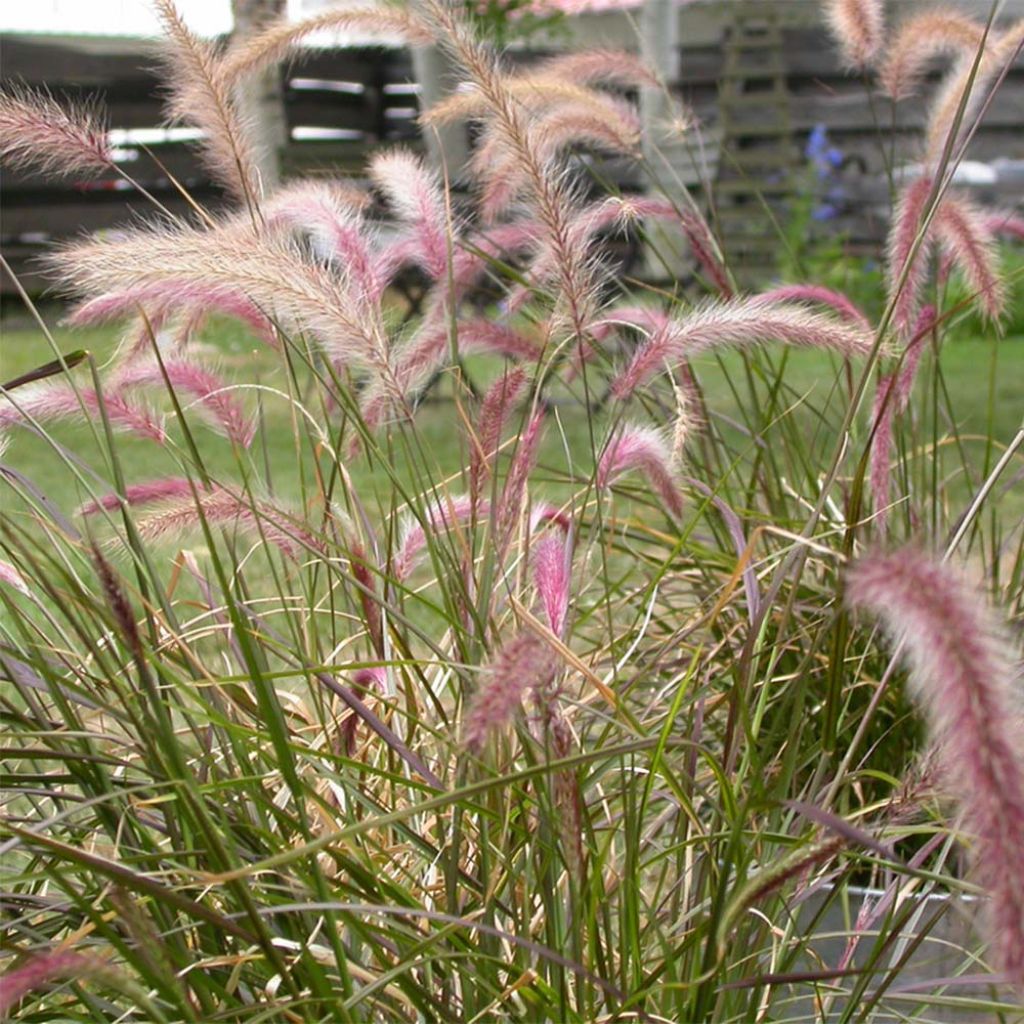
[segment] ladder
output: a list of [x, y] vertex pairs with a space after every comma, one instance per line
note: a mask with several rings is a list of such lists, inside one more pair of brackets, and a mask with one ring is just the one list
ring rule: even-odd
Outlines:
[[793, 195], [800, 153], [793, 139], [783, 33], [778, 5], [772, 0], [734, 0], [732, 17], [724, 39], [724, 66], [719, 99], [722, 140], [715, 197], [719, 233], [730, 265], [746, 279], [773, 268], [780, 246], [779, 229], [774, 219], [784, 217], [786, 201]]

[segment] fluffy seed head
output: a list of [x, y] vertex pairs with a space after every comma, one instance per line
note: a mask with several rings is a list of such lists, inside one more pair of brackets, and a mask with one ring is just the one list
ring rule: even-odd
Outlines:
[[873, 346], [870, 332], [851, 324], [843, 323], [795, 304], [760, 300], [757, 296], [752, 298], [709, 303], [669, 323], [666, 328], [657, 332], [636, 354], [629, 366], [612, 382], [612, 390], [616, 397], [625, 398], [665, 366], [713, 347], [756, 344], [776, 340], [793, 345], [834, 350], [846, 356], [864, 355]]
[[980, 311], [992, 321], [998, 321], [1004, 311], [1006, 299], [1005, 284], [998, 265], [999, 255], [992, 234], [988, 228], [988, 216], [965, 196], [946, 196], [937, 212], [934, 225], [936, 233], [944, 251], [959, 269], [973, 292]]
[[468, 748], [479, 753], [492, 735], [510, 725], [521, 706], [525, 693], [548, 685], [558, 670], [559, 662], [556, 652], [540, 637], [530, 631], [522, 631], [501, 648], [481, 679], [479, 687], [466, 712], [463, 721], [463, 738]]
[[555, 635], [561, 637], [564, 631], [568, 609], [570, 590], [572, 547], [571, 537], [553, 533], [542, 538], [534, 544], [533, 559], [534, 581], [550, 628]]
[[828, 0], [826, 12], [832, 32], [841, 45], [844, 61], [853, 68], [862, 69], [870, 65], [880, 50], [884, 31], [884, 10], [882, 0]]
[[993, 961], [1024, 992], [1024, 764], [1019, 746], [1020, 710], [1012, 691], [1019, 671], [999, 623], [978, 594], [953, 571], [916, 549], [903, 549], [892, 553], [865, 558], [851, 570], [846, 584], [849, 603], [879, 615], [894, 640], [903, 644], [910, 666], [910, 684], [938, 742], [947, 781], [959, 797], [964, 824], [973, 837], [976, 878], [992, 897], [988, 911]]
[[934, 182], [930, 177], [923, 176], [910, 184], [903, 190], [897, 202], [887, 244], [887, 278], [888, 296], [892, 309], [892, 321], [896, 331], [905, 336], [911, 329], [920, 307], [920, 298], [927, 276], [928, 260], [933, 238], [930, 231], [918, 241]]
[[879, 74], [883, 89], [894, 99], [899, 100], [911, 94], [923, 75], [929, 61], [941, 56], [964, 56], [976, 53], [984, 37], [984, 28], [978, 22], [955, 10], [937, 9], [916, 15], [903, 22], [894, 39], [887, 49]]
[[605, 490], [619, 475], [632, 470], [640, 470], [654, 493], [660, 497], [668, 511], [676, 518], [681, 517], [683, 510], [682, 498], [672, 472], [672, 454], [660, 432], [651, 428], [636, 426], [625, 426], [608, 445], [601, 457], [596, 474], [596, 485], [599, 490]]
[[113, 166], [106, 128], [95, 110], [86, 106], [58, 103], [47, 93], [23, 87], [7, 86], [0, 93], [0, 161], [15, 168], [34, 168], [54, 176], [98, 174], [108, 170]]

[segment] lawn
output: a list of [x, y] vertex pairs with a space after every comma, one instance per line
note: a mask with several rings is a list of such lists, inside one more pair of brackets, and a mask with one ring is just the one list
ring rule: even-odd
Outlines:
[[[847, 378], [838, 359], [814, 350], [787, 350], [775, 345], [750, 355], [734, 351], [698, 357], [693, 368], [703, 394], [708, 420], [700, 429], [718, 431], [740, 457], [794, 429], [803, 433], [824, 471], [847, 398]], [[998, 449], [1008, 444], [1020, 427], [1024, 410], [1020, 383], [1024, 378], [1024, 336], [999, 337], [962, 331], [942, 346], [938, 376], [923, 372], [913, 408], [921, 421], [922, 443], [916, 454], [927, 459], [932, 451], [956, 448], [956, 454], [940, 472], [952, 497], [967, 501]], [[268, 391], [260, 391], [246, 403], [259, 402], [261, 428], [245, 460], [267, 491], [286, 503], [303, 493], [302, 474], [311, 471], [307, 453], [297, 452], [289, 403]], [[91, 497], [81, 477], [70, 471], [46, 440], [16, 429], [7, 458], [66, 512]], [[227, 322], [218, 324], [203, 343], [226, 378], [238, 383], [258, 383], [278, 390], [283, 384], [277, 356], [248, 337], [243, 330]], [[416, 419], [416, 434], [438, 471], [434, 479], [453, 477], [466, 463], [467, 451], [454, 426], [451, 387], [441, 380]], [[585, 479], [592, 471], [590, 428], [578, 402], [567, 399], [558, 408], [558, 430], [549, 431], [543, 462], [560, 478]], [[136, 481], [178, 473], [190, 456], [173, 428], [163, 451], [147, 440], [122, 434], [117, 449], [125, 479]], [[0, 379], [11, 379], [54, 358], [47, 338], [21, 314], [7, 317], [0, 354]], [[72, 330], [59, 326], [59, 312], [51, 308], [46, 313], [54, 341], [63, 353], [88, 348], [100, 368], [113, 359], [119, 338], [116, 329]], [[93, 431], [79, 422], [54, 423], [50, 434], [108, 482]], [[389, 473], [361, 458], [345, 462], [357, 487], [370, 503], [389, 509], [392, 498]], [[202, 427], [195, 433], [205, 464], [215, 478], [235, 479], [238, 455], [227, 440]], [[1024, 495], [1018, 485], [1003, 496], [1003, 511], [1012, 523], [1024, 513]], [[410, 463], [399, 447], [393, 451], [393, 466], [405, 486], [415, 486]], [[471, 359], [466, 372], [479, 383], [494, 375], [494, 361]], [[608, 426], [608, 414], [594, 418], [598, 429]], [[82, 366], [76, 379], [88, 381], [87, 369]], [[752, 416], [750, 398], [760, 403]], [[101, 492], [109, 488], [93, 480]]]

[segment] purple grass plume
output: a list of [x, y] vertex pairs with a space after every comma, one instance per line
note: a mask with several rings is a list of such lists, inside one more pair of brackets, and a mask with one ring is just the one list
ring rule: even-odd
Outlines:
[[903, 645], [910, 668], [910, 687], [923, 710], [937, 744], [946, 780], [958, 799], [965, 830], [971, 835], [975, 878], [990, 897], [987, 913], [991, 955], [995, 968], [1006, 973], [1018, 990], [1024, 993], [1024, 761], [1020, 741], [1020, 706], [1015, 692], [1020, 670], [1000, 623], [979, 594], [952, 569], [915, 548], [907, 548], [864, 558], [849, 571], [846, 594], [851, 605], [878, 614], [894, 642]]
[[881, 49], [884, 32], [884, 0], [826, 0], [826, 15], [833, 34], [840, 44], [844, 60], [851, 68], [860, 70], [870, 66]]
[[834, 350], [845, 356], [865, 355], [871, 350], [873, 338], [870, 332], [852, 324], [838, 321], [794, 303], [763, 301], [757, 296], [747, 299], [708, 303], [672, 321], [667, 329], [658, 332], [638, 351], [629, 365], [612, 383], [612, 393], [619, 398], [625, 398], [667, 366], [713, 347], [755, 344], [777, 340], [793, 345]]
[[557, 651], [540, 636], [528, 630], [523, 630], [502, 646], [482, 675], [478, 689], [471, 700], [463, 718], [462, 731], [465, 744], [473, 752], [480, 753], [492, 735], [508, 727], [519, 711], [527, 694], [548, 686], [556, 676], [560, 662]]
[[641, 471], [649, 487], [661, 500], [668, 512], [678, 520], [683, 514], [683, 500], [677, 484], [674, 478], [672, 453], [660, 432], [654, 429], [631, 425], [626, 425], [609, 443], [600, 459], [596, 475], [596, 487], [600, 490], [606, 489], [617, 477], [631, 470]]
[[88, 106], [57, 102], [47, 93], [25, 87], [7, 85], [0, 93], [0, 163], [19, 169], [35, 169], [52, 176], [93, 176], [110, 170], [113, 166], [106, 125], [95, 110]]
[[31, 418], [44, 424], [55, 420], [91, 418], [98, 421], [104, 411], [113, 428], [128, 431], [162, 444], [166, 438], [160, 417], [149, 409], [115, 393], [100, 395], [91, 388], [81, 387], [76, 391], [71, 385], [60, 382], [42, 382], [19, 389], [12, 397], [0, 396], [0, 432], [13, 425], [27, 425]]

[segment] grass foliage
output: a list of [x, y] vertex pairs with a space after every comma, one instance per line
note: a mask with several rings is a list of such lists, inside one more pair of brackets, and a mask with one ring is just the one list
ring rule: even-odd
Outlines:
[[[997, 248], [998, 229], [944, 183], [956, 146], [928, 171], [920, 218], [896, 217], [890, 263], [875, 275], [857, 263], [823, 266], [805, 300], [740, 297], [712, 232], [691, 197], [588, 200], [565, 158], [567, 147], [632, 148], [633, 114], [616, 86], [652, 87], [632, 58], [556, 61], [534, 73], [510, 73], [441, 5], [430, 5], [415, 29], [436, 36], [473, 84], [436, 117], [472, 117], [495, 174], [478, 158], [476, 191], [488, 225], [413, 156], [382, 156], [370, 173], [398, 234], [376, 233], [354, 188], [310, 183], [259, 196], [227, 81], [285, 56], [298, 30], [221, 56], [189, 37], [165, 2], [175, 111], [194, 111], [239, 212], [80, 243], [56, 260], [75, 297], [73, 332], [40, 321], [5, 343], [0, 603], [5, 809], [2, 837], [6, 1010], [22, 1021], [286, 1022], [706, 1022], [1020, 1019], [1010, 938], [986, 931], [976, 882], [941, 737], [924, 733], [896, 650], [844, 601], [847, 567], [875, 548], [913, 541], [934, 560], [966, 564], [1004, 621], [1023, 618], [1020, 258]], [[656, 215], [679, 226], [698, 273], [657, 289], [623, 281], [595, 243], [597, 228], [637, 232]], [[388, 282], [410, 263], [431, 281], [423, 311], [405, 322]], [[17, 94], [20, 131], [44, 131], [53, 111]], [[69, 129], [44, 150], [51, 165], [78, 136]], [[845, 318], [838, 290], [854, 301], [866, 326]], [[162, 424], [162, 440], [138, 436], [140, 421]], [[122, 384], [144, 360], [149, 385]]]

